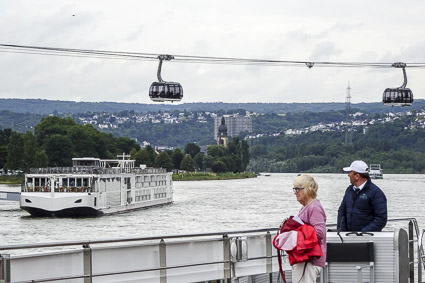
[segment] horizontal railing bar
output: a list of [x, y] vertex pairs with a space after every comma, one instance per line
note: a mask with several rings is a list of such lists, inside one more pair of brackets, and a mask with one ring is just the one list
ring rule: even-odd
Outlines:
[[273, 231], [279, 228], [264, 228], [262, 229], [247, 230], [237, 231], [217, 232], [209, 233], [204, 233], [176, 235], [169, 235], [148, 237], [126, 238], [117, 239], [99, 240], [73, 241], [58, 242], [50, 243], [28, 244], [22, 244], [12, 245], [0, 246], [0, 250], [7, 250], [24, 249], [46, 247], [51, 247], [70, 246], [81, 245], [104, 244], [121, 242], [144, 241], [161, 240], [165, 239], [186, 238], [198, 237], [221, 236], [225, 236], [235, 234], [257, 233]]
[[229, 263], [230, 261], [231, 260], [227, 260], [225, 261], [220, 261], [205, 263], [199, 263], [183, 265], [154, 268], [148, 269], [132, 270], [117, 272], [101, 273], [97, 274], [93, 274], [92, 277], [100, 277], [125, 274], [133, 273], [146, 272], [164, 270], [172, 269], [185, 268], [190, 267], [207, 265], [222, 264]]
[[62, 277], [58, 277], [42, 279], [26, 281], [20, 281], [14, 283], [22, 283], [45, 282], [49, 282], [62, 280], [77, 279], [88, 278], [101, 277], [117, 275], [136, 273], [165, 270], [172, 269], [185, 268], [199, 266], [208, 265], [221, 264], [230, 263], [230, 259], [225, 261], [220, 261], [204, 263], [198, 263], [183, 265], [171, 266], [165, 267], [161, 267], [146, 269], [139, 269], [123, 271], [116, 272], [100, 273], [95, 274], [91, 275], [79, 275]]
[[[155, 271], [173, 269], [184, 268], [197, 266], [208, 265], [221, 264], [230, 263], [230, 259], [225, 261], [221, 261], [202, 263], [196, 263], [184, 265], [180, 265], [163, 267], [144, 269], [129, 270], [125, 271], [117, 272], [102, 273], [94, 274], [91, 277], [100, 277], [117, 275], [135, 273]], [[27, 283], [46, 282], [50, 282], [62, 280], [79, 279], [86, 278], [90, 278], [91, 275], [76, 275], [74, 276], [69, 276], [49, 278], [35, 280], [14, 282], [17, 283]], [[268, 256], [248, 258], [247, 261], [253, 260], [257, 260], [277, 257], [277, 255], [272, 256]]]
[[[103, 244], [123, 242], [146, 241], [158, 240], [165, 239], [186, 238], [197, 237], [220, 236], [224, 236], [234, 234], [257, 233], [262, 232], [277, 231], [279, 228], [265, 228], [261, 229], [246, 230], [236, 231], [229, 231], [221, 232], [203, 233], [189, 234], [177, 235], [179, 234], [171, 235], [167, 235], [148, 237], [125, 238], [117, 239], [95, 240], [73, 241], [57, 242], [49, 243], [27, 244], [20, 244], [12, 245], [0, 246], [0, 250], [8, 250], [25, 249], [47, 247], [54, 247], [84, 245]], [[388, 219], [388, 222], [403, 221], [411, 220], [415, 222], [415, 227], [416, 229], [417, 223], [415, 218], [400, 218], [396, 219]], [[332, 227], [338, 224], [327, 224], [326, 227]]]
[[45, 279], [41, 279], [25, 281], [14, 281], [14, 283], [29, 283], [46, 282], [50, 282], [62, 280], [80, 279], [86, 278], [90, 278], [90, 275], [76, 275], [72, 276], [68, 276], [49, 278]]

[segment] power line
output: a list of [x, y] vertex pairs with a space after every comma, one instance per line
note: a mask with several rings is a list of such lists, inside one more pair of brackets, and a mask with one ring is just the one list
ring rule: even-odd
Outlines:
[[[355, 68], [395, 68], [394, 63], [364, 62], [339, 62], [317, 61], [305, 61], [283, 60], [259, 59], [236, 58], [218, 57], [179, 55], [172, 55], [174, 58], [173, 62], [190, 63], [215, 64], [236, 65], [248, 65], [273, 66], [306, 67], [310, 68], [317, 67], [332, 67]], [[133, 60], [138, 60], [149, 61], [158, 60], [158, 56], [164, 54], [132, 52], [111, 51], [84, 49], [61, 48], [53, 47], [30, 46], [7, 44], [0, 44], [0, 52], [11, 53], [19, 53], [35, 55], [63, 56], [72, 57], [82, 57], [102, 59]], [[405, 68], [425, 68], [425, 63], [406, 63]]]

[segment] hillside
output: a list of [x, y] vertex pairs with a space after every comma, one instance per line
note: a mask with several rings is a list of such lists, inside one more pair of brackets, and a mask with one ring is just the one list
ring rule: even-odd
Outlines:
[[[346, 108], [345, 103], [221, 103], [223, 102], [212, 103], [153, 104], [127, 103], [103, 102], [81, 102], [35, 99], [0, 99], [0, 111], [5, 110], [18, 113], [27, 113], [43, 115], [56, 114], [69, 114], [84, 113], [88, 112], [95, 113], [105, 112], [110, 113], [117, 113], [123, 111], [132, 111], [140, 113], [150, 112], [167, 111], [171, 112], [175, 110], [198, 111], [208, 111], [212, 112], [227, 111], [237, 109], [241, 109], [262, 114], [271, 113], [283, 113], [304, 111], [313, 112], [326, 112], [332, 110], [342, 110]], [[369, 113], [384, 113], [390, 110], [396, 112], [401, 110], [401, 107], [388, 108], [381, 103], [360, 103], [358, 104], [352, 104], [352, 108], [356, 108]], [[421, 109], [425, 104], [425, 100], [415, 100], [413, 105], [409, 108], [414, 109]]]

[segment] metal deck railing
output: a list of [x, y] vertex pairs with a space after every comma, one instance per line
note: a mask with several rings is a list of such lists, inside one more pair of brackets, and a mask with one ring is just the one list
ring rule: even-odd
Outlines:
[[[167, 273], [177, 269], [194, 268], [201, 268], [205, 266], [213, 266], [222, 265], [224, 270], [224, 277], [217, 277], [216, 282], [228, 282], [236, 275], [235, 266], [244, 256], [234, 251], [235, 247], [246, 245], [247, 239], [256, 239], [264, 245], [262, 254], [245, 256], [244, 260], [251, 262], [264, 262], [265, 267], [264, 272], [270, 275], [270, 282], [278, 282], [276, 264], [272, 263], [272, 259], [277, 257], [276, 252], [270, 243], [278, 228], [265, 228], [261, 229], [207, 233], [199, 233], [179, 235], [170, 235], [99, 240], [75, 241], [56, 242], [50, 243], [22, 244], [0, 246], [0, 282], [10, 282], [11, 274], [11, 258], [6, 251], [23, 250], [31, 252], [44, 248], [62, 249], [66, 253], [66, 247], [73, 247], [81, 252], [84, 270], [78, 274], [61, 276], [55, 276], [16, 281], [14, 283], [47, 282], [54, 282], [77, 279], [84, 280], [74, 282], [90, 282], [94, 279], [104, 278], [109, 276], [127, 275], [140, 273], [159, 272], [160, 282], [167, 282]], [[136, 248], [138, 243], [152, 244], [158, 247], [159, 261], [159, 266], [140, 268], [130, 268], [123, 270], [115, 270], [103, 272], [92, 272], [95, 264], [93, 249], [97, 246], [103, 247], [107, 246], [120, 249], [128, 248], [125, 243], [131, 244], [131, 248]], [[213, 241], [221, 243], [222, 247], [223, 257], [219, 259], [206, 260], [179, 264], [166, 264], [166, 247], [170, 248], [174, 242], [165, 243], [170, 240], [176, 240], [178, 244], [190, 243], [194, 240], [201, 242]], [[410, 271], [409, 277], [410, 283], [414, 283], [415, 266], [417, 270], [417, 282], [422, 283], [422, 268], [425, 268], [424, 259], [424, 251], [422, 245], [422, 240], [425, 230], [421, 233], [415, 218], [388, 219], [388, 223], [407, 222], [409, 267]], [[335, 227], [335, 224], [331, 224], [326, 227]], [[51, 254], [57, 253], [62, 251], [55, 251]], [[25, 257], [21, 255], [17, 257]]]

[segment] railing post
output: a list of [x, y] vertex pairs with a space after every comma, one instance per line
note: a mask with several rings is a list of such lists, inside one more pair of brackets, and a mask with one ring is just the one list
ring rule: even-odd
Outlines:
[[409, 273], [410, 283], [414, 283], [414, 242], [413, 235], [414, 237], [413, 230], [413, 223], [410, 219], [408, 226], [408, 237], [409, 263]]
[[10, 283], [11, 281], [10, 261], [10, 255], [6, 254], [0, 254], [0, 283]]
[[224, 234], [223, 237], [223, 260], [225, 261], [224, 266], [224, 278], [227, 279], [231, 278], [231, 273], [230, 248], [230, 240], [227, 234]]
[[84, 244], [83, 247], [83, 259], [84, 271], [84, 275], [89, 275], [89, 277], [85, 277], [84, 279], [84, 283], [92, 283], [92, 252], [91, 248], [89, 244]]
[[271, 235], [269, 231], [267, 231], [265, 239], [266, 239], [266, 272], [270, 274], [271, 272], [272, 274], [272, 248], [271, 239]]
[[273, 250], [271, 242], [271, 235], [269, 231], [267, 231], [266, 236], [266, 271], [269, 275], [269, 282], [271, 283], [273, 282], [272, 271], [273, 273], [272, 266], [272, 254]]
[[164, 240], [162, 238], [159, 244], [159, 258], [161, 270], [160, 271], [160, 283], [166, 283], [167, 281], [166, 259], [166, 244]]

